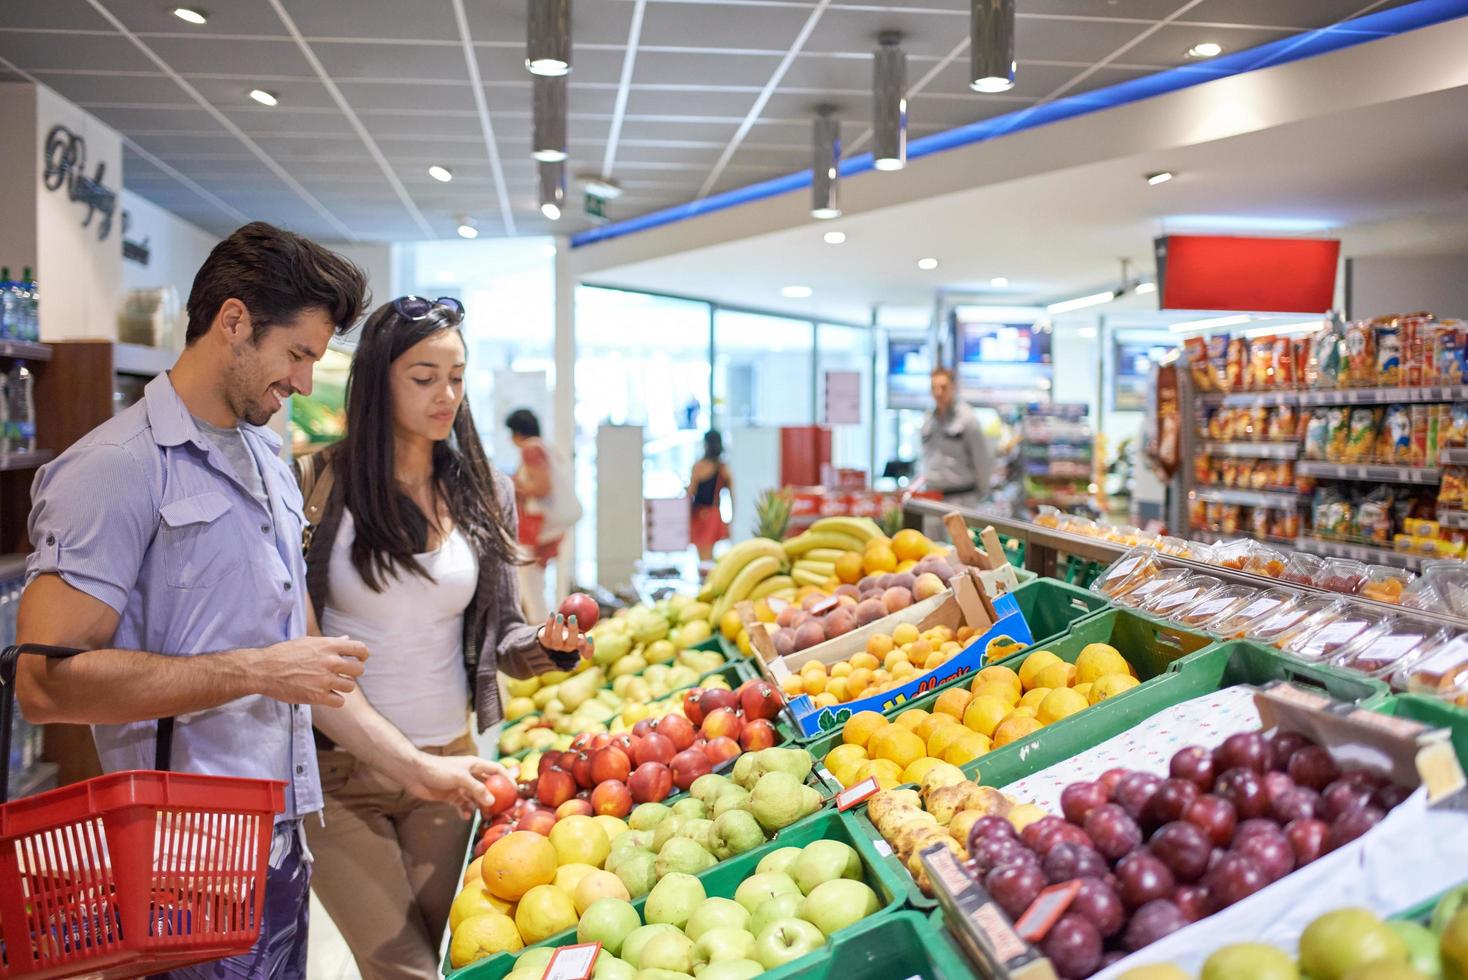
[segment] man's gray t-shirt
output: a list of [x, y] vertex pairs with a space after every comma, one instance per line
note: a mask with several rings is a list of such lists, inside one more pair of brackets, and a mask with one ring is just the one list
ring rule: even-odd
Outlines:
[[194, 416], [194, 422], [211, 443], [223, 453], [230, 462], [240, 480], [252, 496], [269, 512], [271, 508], [259, 468], [239, 428], [235, 427], [224, 428], [213, 425]]

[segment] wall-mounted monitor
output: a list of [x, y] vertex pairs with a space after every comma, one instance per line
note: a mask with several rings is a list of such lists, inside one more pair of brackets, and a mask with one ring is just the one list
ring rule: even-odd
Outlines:
[[887, 345], [887, 406], [891, 409], [927, 409], [931, 405], [930, 374], [934, 366], [929, 338], [925, 335], [889, 335]]
[[1042, 402], [1050, 400], [1052, 380], [1051, 331], [1048, 323], [1008, 322], [975, 318], [971, 312], [955, 312], [954, 321], [955, 348], [958, 354], [958, 373], [962, 397], [972, 403], [1014, 403]]

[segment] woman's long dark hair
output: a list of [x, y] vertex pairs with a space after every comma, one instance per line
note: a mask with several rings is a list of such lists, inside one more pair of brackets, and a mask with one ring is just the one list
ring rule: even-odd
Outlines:
[[[372, 313], [365, 323], [348, 378], [346, 393], [346, 431], [333, 463], [346, 505], [356, 524], [351, 559], [362, 580], [375, 592], [382, 592], [392, 576], [406, 572], [432, 579], [416, 557], [427, 550], [430, 521], [416, 503], [399, 489], [395, 474], [394, 410], [390, 380], [391, 365], [418, 342], [448, 329], [459, 333], [461, 317], [439, 306], [421, 320], [403, 318], [389, 302]], [[458, 409], [450, 438], [434, 445], [432, 454], [434, 493], [446, 503], [452, 519], [481, 558], [487, 555], [509, 563], [518, 563], [516, 544], [505, 517], [506, 504], [498, 499], [490, 464], [477, 434], [466, 397]]]

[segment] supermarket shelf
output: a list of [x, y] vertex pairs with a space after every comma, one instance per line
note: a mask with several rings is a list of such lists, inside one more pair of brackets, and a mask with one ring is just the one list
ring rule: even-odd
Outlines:
[[1296, 539], [1295, 546], [1297, 550], [1321, 556], [1346, 558], [1373, 564], [1380, 564], [1409, 569], [1414, 571], [1418, 570], [1425, 559], [1420, 556], [1412, 555], [1387, 549], [1343, 542], [1330, 541], [1307, 537]]
[[1299, 403], [1301, 393], [1295, 390], [1282, 390], [1278, 391], [1266, 391], [1223, 393], [1202, 393], [1197, 396], [1199, 402], [1205, 407], [1243, 407], [1295, 405]]
[[1443, 527], [1459, 529], [1468, 529], [1468, 511], [1462, 510], [1452, 510], [1439, 507], [1437, 514], [1437, 520]]
[[0, 471], [13, 471], [33, 469], [43, 465], [54, 457], [54, 453], [48, 450], [0, 455]]
[[1454, 448], [1446, 448], [1441, 450], [1439, 461], [1441, 465], [1468, 465], [1468, 447], [1456, 447]]
[[1291, 491], [1260, 491], [1232, 488], [1213, 488], [1201, 487], [1192, 492], [1192, 496], [1202, 501], [1236, 505], [1285, 509], [1292, 508], [1298, 505], [1300, 498], [1298, 493]]
[[1300, 405], [1339, 405], [1458, 401], [1468, 399], [1468, 385], [1444, 386], [1343, 389], [1306, 391], [1298, 393]]
[[1299, 442], [1203, 442], [1200, 449], [1205, 455], [1241, 458], [1258, 458], [1284, 460], [1292, 460], [1298, 457]]
[[51, 345], [33, 342], [7, 339], [0, 341], [0, 358], [5, 358], [37, 362], [50, 360], [53, 352]]
[[113, 349], [113, 368], [116, 373], [148, 377], [152, 377], [171, 369], [178, 356], [178, 352], [126, 343], [116, 343]]
[[1210, 544], [1228, 540], [1234, 540], [1240, 537], [1248, 537], [1252, 540], [1257, 540], [1269, 543], [1291, 546], [1295, 544], [1296, 539], [1279, 537], [1267, 535], [1257, 539], [1251, 534], [1242, 531], [1232, 534], [1226, 534], [1194, 528], [1187, 535], [1190, 539]]
[[1438, 468], [1343, 464], [1312, 460], [1301, 460], [1296, 467], [1296, 474], [1303, 476], [1312, 476], [1318, 478], [1379, 482], [1433, 485], [1441, 481], [1441, 472]]

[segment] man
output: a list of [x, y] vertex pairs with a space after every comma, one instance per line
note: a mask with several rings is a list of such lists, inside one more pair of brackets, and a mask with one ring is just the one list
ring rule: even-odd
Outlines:
[[306, 598], [300, 491], [279, 454], [281, 440], [264, 426], [293, 393], [310, 394], [313, 368], [333, 336], [354, 326], [366, 301], [364, 274], [347, 260], [297, 236], [258, 222], [241, 228], [214, 248], [196, 276], [188, 302], [187, 346], [172, 371], [149, 383], [143, 400], [99, 427], [38, 473], [33, 490], [27, 584], [19, 610], [18, 641], [88, 650], [67, 660], [21, 657], [16, 688], [25, 715], [32, 723], [91, 723], [104, 770], [152, 769], [160, 717], [175, 719], [169, 764], [174, 770], [285, 781], [285, 809], [274, 826], [260, 939], [250, 954], [171, 974], [175, 977], [304, 977], [310, 855], [303, 846], [302, 819], [322, 809], [312, 725], [419, 797], [455, 803], [465, 813], [489, 800], [481, 780], [499, 767], [472, 757], [435, 757], [420, 752], [369, 705], [357, 686], [367, 648], [345, 637], [320, 637]]
[[975, 507], [991, 493], [993, 465], [992, 451], [972, 409], [957, 399], [954, 375], [949, 369], [940, 367], [932, 371], [930, 379], [934, 408], [926, 417], [921, 431], [923, 466], [927, 489], [941, 492], [944, 502], [957, 507]]

